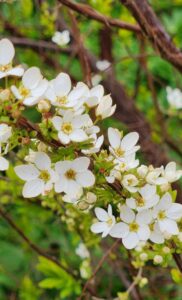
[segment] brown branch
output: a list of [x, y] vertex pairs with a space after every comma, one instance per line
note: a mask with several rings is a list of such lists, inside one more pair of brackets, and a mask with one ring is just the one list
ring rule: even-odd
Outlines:
[[107, 258], [118, 245], [120, 241], [120, 239], [117, 239], [106, 252], [102, 257], [98, 263], [97, 266], [94, 271], [90, 278], [87, 280], [84, 286], [81, 294], [79, 298], [77, 299], [79, 300], [83, 299], [85, 292], [87, 289], [91, 281], [96, 275], [100, 269]]
[[14, 222], [8, 214], [0, 207], [0, 214], [8, 223], [21, 237], [29, 246], [32, 250], [34, 250], [37, 254], [42, 256], [53, 262], [62, 269], [73, 277], [73, 278], [78, 279], [78, 278], [71, 270], [66, 267], [59, 261], [55, 258], [56, 257], [51, 256], [42, 249], [32, 242], [24, 233]]
[[174, 44], [171, 40], [171, 38], [165, 30], [154, 12], [151, 7], [146, 0], [119, 0], [132, 14], [140, 26], [142, 30], [145, 35], [150, 41], [153, 47], [160, 55], [163, 58], [172, 64], [176, 68], [182, 73], [182, 52]]
[[70, 1], [71, 0], [57, 0], [61, 3], [73, 10], [87, 17], [97, 21], [109, 27], [115, 27], [120, 28], [126, 30], [132, 31], [137, 33], [141, 31], [139, 27], [140, 26], [130, 24], [119, 20], [117, 19], [113, 19], [105, 16], [98, 12], [88, 5], [78, 3]]
[[91, 71], [89, 63], [87, 51], [85, 50], [80, 32], [77, 21], [72, 11], [70, 10], [68, 11], [71, 19], [72, 25], [72, 34], [77, 46], [77, 51], [80, 62], [82, 68], [83, 76], [88, 86], [90, 87], [92, 86], [91, 79]]

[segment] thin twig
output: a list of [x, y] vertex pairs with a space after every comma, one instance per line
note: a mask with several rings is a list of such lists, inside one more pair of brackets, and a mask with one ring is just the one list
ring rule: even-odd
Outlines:
[[81, 294], [79, 298], [77, 299], [79, 300], [83, 299], [85, 291], [86, 291], [91, 281], [96, 275], [100, 269], [107, 258], [120, 242], [120, 239], [117, 239], [107, 251], [102, 257], [98, 263], [97, 266], [94, 271], [90, 278], [87, 280], [84, 286]]
[[55, 257], [51, 256], [42, 249], [32, 242], [24, 233], [14, 222], [8, 214], [0, 207], [0, 214], [8, 223], [21, 237], [29, 246], [32, 250], [33, 250], [38, 254], [44, 257], [53, 262], [62, 269], [74, 278], [77, 279], [78, 279], [78, 275], [77, 277], [71, 270], [66, 267], [59, 261], [58, 261]]
[[130, 24], [122, 21], [118, 19], [113, 19], [105, 16], [100, 13], [92, 8], [91, 6], [78, 3], [67, 0], [57, 0], [61, 3], [73, 10], [87, 17], [97, 21], [104, 24], [104, 25], [109, 26], [120, 28], [126, 30], [132, 31], [136, 33], [141, 32], [140, 27], [136, 25]]

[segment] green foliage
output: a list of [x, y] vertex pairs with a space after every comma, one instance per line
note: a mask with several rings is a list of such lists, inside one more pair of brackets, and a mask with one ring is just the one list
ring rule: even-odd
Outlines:
[[63, 270], [59, 268], [56, 264], [43, 257], [39, 257], [39, 263], [37, 267], [37, 269], [43, 273], [46, 277], [46, 278], [41, 281], [40, 280], [39, 286], [44, 289], [57, 289], [60, 291], [60, 295], [61, 299], [67, 299], [67, 297], [75, 297], [75, 295], [79, 295], [81, 288], [79, 284], [79, 282], [77, 282], [68, 274]]

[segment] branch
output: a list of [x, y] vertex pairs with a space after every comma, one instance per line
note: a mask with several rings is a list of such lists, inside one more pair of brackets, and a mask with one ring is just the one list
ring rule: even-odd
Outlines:
[[40, 248], [29, 239], [24, 233], [14, 222], [8, 214], [0, 207], [0, 214], [8, 223], [21, 237], [29, 246], [32, 250], [34, 250], [37, 254], [42, 256], [53, 262], [62, 269], [73, 277], [73, 278], [78, 279], [78, 278], [71, 270], [66, 267], [59, 261], [55, 258], [56, 257], [51, 256], [42, 249]]
[[98, 263], [97, 266], [94, 271], [90, 278], [87, 280], [84, 286], [81, 294], [79, 298], [78, 299], [78, 300], [85, 299], [84, 297], [83, 299], [84, 295], [84, 294], [88, 287], [91, 281], [96, 275], [97, 273], [100, 269], [107, 258], [111, 253], [118, 245], [120, 241], [120, 239], [117, 239], [106, 252], [102, 257]]
[[111, 26], [114, 27], [120, 28], [125, 30], [132, 31], [137, 33], [141, 32], [139, 26], [130, 24], [119, 20], [117, 19], [113, 19], [105, 16], [101, 14], [88, 5], [83, 4], [79, 4], [75, 2], [73, 2], [69, 0], [57, 0], [61, 3], [73, 10], [89, 18], [97, 21], [109, 27]]
[[119, 0], [132, 14], [140, 26], [142, 30], [145, 35], [150, 41], [153, 47], [160, 55], [163, 58], [172, 64], [176, 68], [182, 73], [182, 52], [175, 46], [171, 40], [171, 38], [165, 30], [154, 12], [151, 7], [146, 0]]

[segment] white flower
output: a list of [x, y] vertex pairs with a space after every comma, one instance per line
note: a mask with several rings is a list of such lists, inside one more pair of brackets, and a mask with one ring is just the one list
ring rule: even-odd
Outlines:
[[90, 148], [85, 150], [82, 150], [82, 154], [83, 153], [87, 155], [95, 153], [98, 153], [99, 152], [102, 145], [104, 141], [104, 137], [103, 135], [97, 138], [96, 134], [92, 134], [94, 135], [90, 135], [89, 138], [89, 139], [92, 138], [93, 140], [93, 147]]
[[102, 85], [97, 85], [95, 86], [87, 92], [87, 96], [86, 94], [83, 100], [85, 104], [89, 107], [93, 107], [97, 105], [99, 103], [100, 103], [104, 95], [104, 89]]
[[109, 183], [113, 183], [115, 180], [116, 179], [120, 181], [122, 177], [122, 173], [131, 169], [133, 169], [137, 167], [139, 163], [139, 160], [136, 160], [135, 157], [135, 153], [132, 154], [127, 156], [120, 159], [113, 159], [114, 167], [111, 171], [109, 175], [109, 176], [106, 177], [106, 179]]
[[167, 93], [167, 99], [171, 107], [178, 109], [181, 109], [182, 107], [182, 94], [181, 90], [180, 90], [176, 88], [177, 89], [172, 89], [171, 87], [167, 87], [166, 89]]
[[41, 152], [37, 152], [34, 158], [34, 164], [32, 164], [16, 166], [15, 169], [16, 174], [23, 180], [26, 181], [26, 182], [23, 188], [23, 192], [22, 193], [25, 198], [28, 198], [35, 197], [42, 194], [42, 195], [46, 195], [52, 188], [54, 183], [59, 179], [58, 174], [52, 169], [51, 168], [51, 161], [49, 157], [46, 153]]
[[95, 182], [95, 178], [92, 172], [88, 169], [90, 162], [89, 158], [84, 157], [80, 157], [72, 161], [64, 160], [66, 161], [60, 161], [55, 164], [55, 168], [57, 173], [59, 173], [59, 179], [60, 180], [55, 183], [55, 191], [58, 193], [63, 192], [67, 194], [71, 197], [73, 198], [77, 198], [77, 194], [80, 194], [80, 192], [84, 187], [88, 187], [93, 186]]
[[96, 113], [95, 111], [97, 117], [103, 119], [104, 119], [113, 115], [116, 109], [116, 105], [113, 105], [112, 107], [113, 102], [112, 104], [112, 99], [109, 94], [105, 96], [100, 99], [100, 102], [96, 109]]
[[159, 168], [154, 168], [153, 166], [149, 166], [148, 171], [148, 172], [145, 179], [146, 179], [147, 183], [155, 185], [161, 185], [166, 183], [166, 180], [162, 177], [160, 177], [162, 173], [164, 168], [163, 167], [163, 166]]
[[182, 170], [176, 170], [176, 164], [175, 162], [171, 162], [169, 163], [168, 163], [162, 173], [162, 177], [166, 179], [167, 183], [172, 183], [178, 180], [182, 175]]
[[9, 167], [9, 161], [0, 155], [0, 171], [4, 171], [8, 169]]
[[85, 114], [80, 116], [75, 116], [73, 112], [69, 110], [68, 112], [67, 110], [63, 117], [57, 116], [56, 116], [52, 118], [52, 122], [55, 128], [58, 132], [58, 137], [61, 143], [65, 144], [65, 145], [70, 143], [71, 141], [76, 142], [82, 142], [88, 139], [89, 138], [84, 129], [84, 127], [87, 127], [92, 125], [92, 121], [89, 116], [90, 115]]
[[61, 32], [57, 31], [54, 34], [52, 38], [52, 41], [58, 45], [60, 46], [64, 46], [68, 44], [70, 41], [70, 34], [68, 30], [65, 30]]
[[136, 176], [132, 174], [126, 174], [128, 175], [124, 175], [122, 179], [121, 183], [125, 189], [126, 188], [129, 192], [134, 193], [138, 190], [137, 184], [139, 183], [139, 182]]
[[114, 237], [117, 238], [122, 238], [123, 245], [128, 249], [132, 249], [136, 247], [139, 243], [141, 241], [147, 241], [150, 235], [150, 230], [148, 225], [151, 221], [151, 215], [149, 211], [147, 210], [140, 212], [136, 215], [135, 214], [130, 208], [125, 205], [124, 205], [120, 207], [120, 217], [123, 222], [118, 223], [114, 226], [109, 234]]
[[16, 76], [20, 77], [23, 75], [24, 71], [24, 70], [21, 66], [13, 67], [12, 66], [12, 61], [14, 57], [15, 53], [15, 50], [13, 45], [11, 41], [7, 39], [4, 39], [0, 40], [0, 79], [4, 77], [11, 76]]
[[165, 193], [158, 204], [153, 208], [153, 217], [156, 218], [160, 229], [162, 233], [165, 233], [166, 232], [167, 234], [176, 235], [180, 232], [179, 231], [176, 221], [179, 220], [182, 216], [182, 205], [177, 203], [172, 203], [172, 199], [170, 194], [169, 193]]
[[91, 227], [91, 231], [95, 233], [102, 233], [102, 237], [106, 237], [108, 235], [115, 224], [115, 218], [113, 214], [112, 213], [112, 209], [111, 205], [108, 205], [108, 209], [106, 212], [104, 209], [97, 207], [95, 208], [95, 212], [96, 216], [99, 221], [100, 222], [94, 223]]
[[90, 254], [88, 250], [85, 245], [86, 244], [80, 243], [76, 249], [75, 251], [77, 255], [83, 259], [89, 258], [90, 256]]
[[137, 170], [138, 175], [142, 178], [145, 178], [146, 174], [147, 176], [148, 171], [148, 167], [144, 165], [142, 165], [138, 167]]
[[12, 134], [11, 129], [12, 131], [12, 128], [6, 124], [0, 124], [0, 144], [3, 143], [7, 143], [8, 139], [10, 138]]
[[44, 80], [43, 77], [38, 67], [32, 67], [25, 71], [25, 72], [22, 78], [22, 84], [19, 88], [19, 90], [16, 86], [12, 86], [11, 89], [16, 98], [20, 100], [23, 100], [23, 104], [27, 106], [32, 106], [38, 103], [41, 98], [45, 92], [48, 86], [48, 82], [45, 78]]
[[111, 63], [109, 61], [105, 60], [100, 60], [96, 62], [96, 66], [98, 70], [103, 71], [104, 71], [110, 67]]
[[135, 196], [135, 198], [131, 197], [131, 198], [126, 199], [126, 202], [127, 206], [138, 211], [151, 208], [157, 204], [159, 200], [159, 196], [156, 193], [156, 186], [151, 186], [153, 185], [146, 184], [145, 186], [139, 189], [138, 190], [138, 191], [140, 195]]
[[109, 149], [112, 154], [117, 158], [120, 159], [127, 156], [132, 154], [136, 152], [140, 147], [135, 145], [138, 142], [139, 136], [137, 132], [132, 132], [126, 135], [125, 135], [122, 139], [121, 134], [117, 129], [110, 127], [108, 130], [108, 137], [110, 145]]

